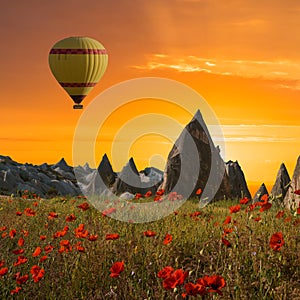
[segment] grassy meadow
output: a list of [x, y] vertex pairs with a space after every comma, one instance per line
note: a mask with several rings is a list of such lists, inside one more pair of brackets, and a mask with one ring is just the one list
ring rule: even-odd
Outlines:
[[[168, 216], [156, 222], [140, 224], [121, 222], [110, 217], [96, 210], [84, 197], [43, 199], [26, 196], [18, 198], [4, 197], [0, 199], [0, 299], [181, 299], [300, 299], [300, 214], [285, 210], [274, 202], [265, 209], [229, 200], [212, 203], [199, 210], [197, 199], [186, 201], [179, 209]], [[172, 272], [164, 276], [160, 275], [166, 266], [173, 267]], [[283, 234], [278, 240], [271, 242], [272, 235], [279, 232]], [[134, 201], [145, 201], [144, 197]], [[146, 201], [154, 201], [151, 196]]]

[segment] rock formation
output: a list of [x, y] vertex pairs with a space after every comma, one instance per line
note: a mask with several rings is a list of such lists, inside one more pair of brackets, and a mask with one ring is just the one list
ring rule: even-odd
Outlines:
[[95, 194], [99, 195], [106, 192], [111, 189], [114, 182], [116, 178], [116, 174], [113, 170], [109, 160], [106, 154], [104, 154], [100, 163], [97, 169], [91, 169], [87, 163], [83, 166], [79, 166], [74, 169], [79, 186], [81, 190], [86, 196], [95, 195]]
[[121, 172], [119, 173], [112, 190], [115, 194], [119, 195], [125, 192], [128, 192], [132, 194], [138, 193], [142, 193], [143, 192], [141, 186], [141, 180], [133, 158], [130, 158], [128, 162], [123, 168]]
[[15, 194], [16, 195], [27, 189], [31, 194], [36, 194], [41, 197], [47, 197], [59, 195], [70, 195], [72, 196], [82, 194], [77, 184], [72, 167], [68, 166], [64, 159], [60, 160], [58, 163], [53, 165], [43, 164], [39, 166], [26, 163], [24, 164], [17, 163], [7, 156], [0, 156], [0, 194], [10, 195]]
[[295, 209], [296, 208], [299, 206], [300, 198], [300, 196], [296, 194], [293, 192], [300, 189], [300, 156], [299, 156], [296, 164], [292, 178], [291, 183], [289, 187], [285, 197], [284, 200], [285, 205], [289, 208]]
[[230, 160], [230, 161], [226, 162], [226, 171], [228, 175], [230, 184], [231, 192], [231, 198], [233, 199], [237, 198], [240, 199], [244, 197], [246, 197], [250, 200], [252, 198], [247, 185], [244, 174], [237, 160], [234, 162]]
[[285, 165], [286, 164], [282, 163], [278, 171], [275, 182], [270, 193], [271, 196], [275, 198], [277, 198], [284, 199], [288, 189], [289, 184], [291, 180]]
[[266, 194], [269, 196], [269, 194], [266, 187], [264, 183], [262, 183], [262, 184], [258, 190], [255, 194], [253, 198], [253, 203], [255, 203], [261, 200], [261, 197]]
[[102, 179], [104, 183], [108, 188], [112, 186], [116, 179], [116, 175], [112, 168], [111, 164], [106, 154], [105, 153], [97, 169], [98, 172]]
[[[217, 200], [226, 198], [230, 198], [230, 184], [228, 176], [225, 170], [225, 165], [223, 160], [220, 155], [219, 150], [214, 145], [199, 109], [193, 118], [180, 135], [175, 143], [168, 156], [167, 162], [164, 173], [164, 180], [161, 186], [167, 193], [173, 191], [177, 192], [185, 197], [192, 197], [196, 195], [196, 192], [200, 187], [203, 191], [206, 186], [206, 198], [213, 198]], [[214, 176], [209, 176], [211, 171]]]

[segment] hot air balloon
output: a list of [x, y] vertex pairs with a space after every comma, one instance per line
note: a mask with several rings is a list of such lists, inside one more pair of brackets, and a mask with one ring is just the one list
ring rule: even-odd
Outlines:
[[75, 104], [72, 108], [77, 109], [82, 109], [83, 105], [80, 104], [82, 101], [99, 81], [103, 75], [107, 67], [108, 61], [108, 56], [105, 48], [100, 42], [88, 37], [68, 37], [57, 42], [50, 51], [49, 56], [49, 65], [52, 72], [58, 82], [71, 97]]

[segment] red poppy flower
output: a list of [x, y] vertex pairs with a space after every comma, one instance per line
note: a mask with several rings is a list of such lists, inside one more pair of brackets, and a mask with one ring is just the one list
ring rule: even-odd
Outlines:
[[144, 236], [149, 237], [154, 237], [156, 234], [156, 232], [150, 230], [146, 230], [148, 231], [143, 232]]
[[48, 257], [45, 255], [40, 258], [40, 262], [44, 262]]
[[196, 195], [200, 195], [202, 193], [202, 189], [201, 188], [197, 189], [196, 194]]
[[98, 235], [90, 235], [88, 238], [89, 241], [96, 241], [98, 239]]
[[26, 237], [29, 235], [29, 231], [22, 229], [21, 232], [25, 238]]
[[24, 240], [21, 236], [21, 238], [19, 238], [18, 242], [18, 246], [22, 247], [24, 244]]
[[161, 202], [163, 199], [161, 196], [157, 195], [154, 197], [154, 202]]
[[264, 202], [262, 203], [267, 203], [269, 199], [269, 196], [266, 194], [265, 194], [259, 199], [262, 201]]
[[119, 239], [119, 234], [106, 234], [106, 240], [114, 240]]
[[69, 240], [61, 240], [60, 242], [60, 246], [61, 246], [59, 250], [58, 249], [59, 253], [66, 252], [66, 253], [72, 250], [72, 247]]
[[17, 231], [14, 229], [13, 229], [9, 232], [9, 236], [12, 238], [14, 238], [16, 235]]
[[0, 231], [4, 231], [8, 228], [6, 226], [2, 226], [1, 228], [0, 226]]
[[85, 248], [81, 245], [81, 242], [78, 242], [75, 247], [77, 248], [75, 249], [79, 252], [85, 252]]
[[40, 236], [40, 240], [45, 240], [46, 238], [46, 236], [42, 235]]
[[144, 196], [140, 193], [136, 193], [135, 195], [135, 199], [139, 199], [143, 197]]
[[111, 272], [110, 277], [115, 278], [119, 277], [120, 274], [123, 270], [124, 272], [124, 261], [120, 262], [115, 262], [110, 269]]
[[288, 217], [284, 219], [284, 222], [287, 223], [291, 221], [293, 219], [290, 217]]
[[241, 207], [240, 205], [234, 205], [236, 206], [232, 206], [231, 205], [230, 210], [231, 215], [232, 213], [236, 213], [240, 211]]
[[66, 230], [61, 230], [63, 231], [57, 231], [57, 232], [53, 234], [53, 238], [57, 238], [65, 236], [67, 232]]
[[26, 282], [29, 278], [29, 275], [23, 275], [25, 276], [21, 276], [17, 278], [17, 281], [16, 279], [17, 284], [22, 284]]
[[40, 255], [42, 250], [41, 251], [41, 247], [36, 247], [35, 251], [33, 252], [32, 256], [35, 257]]
[[4, 266], [5, 262], [4, 260], [0, 260], [0, 268]]
[[163, 287], [168, 290], [169, 289], [174, 289], [176, 286], [181, 285], [183, 284], [188, 275], [188, 272], [184, 272], [183, 269], [177, 269], [168, 276], [168, 277], [164, 279], [163, 283]]
[[7, 274], [8, 272], [8, 268], [4, 267], [6, 268], [1, 268], [0, 271], [0, 276], [3, 276]]
[[16, 215], [19, 216], [23, 215], [22, 214], [22, 212], [18, 211], [16, 211]]
[[24, 213], [26, 216], [30, 216], [31, 217], [36, 215], [36, 212], [30, 208], [25, 208]]
[[17, 261], [18, 262], [14, 262], [13, 265], [13, 266], [17, 266], [23, 264], [25, 264], [28, 260], [26, 257], [22, 256], [18, 256]]
[[200, 295], [202, 296], [206, 294], [206, 287], [203, 285], [196, 283], [198, 284], [195, 284], [191, 282], [190, 282], [186, 284], [185, 285], [184, 287], [186, 291], [187, 292], [182, 294], [183, 298], [184, 298], [189, 295], [191, 296], [195, 296]]
[[262, 204], [260, 210], [258, 211], [263, 212], [271, 208], [272, 207], [272, 203], [267, 202], [267, 203]]
[[165, 236], [163, 243], [165, 245], [166, 245], [172, 242], [172, 238], [173, 239], [171, 234], [167, 233]]
[[278, 211], [278, 212], [275, 217], [278, 219], [282, 218], [284, 214], [284, 211]]
[[86, 230], [84, 228], [85, 225], [84, 224], [80, 224], [74, 231], [75, 231], [75, 236], [78, 238], [86, 238], [89, 234], [90, 233]]
[[181, 195], [176, 192], [172, 192], [168, 194], [168, 200], [172, 201], [181, 200], [183, 198], [182, 195]]
[[53, 251], [54, 247], [53, 246], [49, 244], [50, 245], [45, 246], [44, 249], [47, 254]]
[[170, 266], [167, 266], [165, 267], [161, 270], [159, 271], [157, 275], [159, 278], [163, 278], [164, 279], [168, 277], [173, 273], [174, 269]]
[[147, 191], [145, 195], [143, 196], [147, 197], [151, 197], [152, 196], [152, 192], [151, 191]]
[[35, 265], [31, 268], [30, 272], [32, 275], [32, 279], [33, 277], [34, 282], [38, 282], [43, 278], [44, 274], [44, 269], [38, 266], [39, 265]]
[[11, 296], [12, 295], [19, 293], [20, 290], [22, 290], [22, 288], [18, 286], [13, 290], [11, 290], [10, 294], [11, 292]]
[[204, 282], [206, 286], [208, 288], [207, 292], [215, 292], [222, 296], [223, 295], [221, 291], [219, 290], [226, 286], [226, 283], [223, 277], [219, 275], [213, 275], [211, 276], [205, 276], [203, 277], [203, 281], [200, 280], [200, 282]]
[[103, 217], [104, 216], [106, 216], [111, 214], [115, 212], [116, 212], [116, 208], [110, 208], [105, 210], [102, 212]]
[[58, 217], [58, 214], [55, 212], [50, 212], [48, 216], [48, 219], [53, 219]]
[[156, 193], [157, 196], [162, 196], [164, 193], [165, 192], [164, 189], [159, 189]]
[[240, 200], [240, 204], [243, 204], [244, 205], [248, 203], [249, 201], [250, 200], [246, 197], [245, 197], [241, 199]]
[[17, 255], [22, 254], [24, 253], [24, 249], [15, 249], [17, 250], [13, 250], [12, 253]]
[[190, 213], [190, 217], [194, 218], [200, 216], [202, 213], [200, 211], [197, 211], [193, 212], [191, 215]]
[[261, 219], [261, 217], [257, 217], [253, 220], [256, 222], [259, 222]]
[[231, 247], [231, 243], [227, 240], [228, 239], [222, 238], [222, 243], [227, 247]]
[[233, 232], [233, 228], [224, 228], [223, 232], [223, 236], [224, 236], [232, 232]]
[[284, 245], [284, 243], [283, 236], [281, 232], [277, 232], [275, 233], [271, 236], [270, 241], [269, 243], [271, 248], [275, 251], [280, 251], [282, 246]]
[[295, 189], [294, 194], [300, 195], [300, 189], [296, 190]]
[[253, 211], [257, 205], [257, 203], [253, 204], [251, 204], [247, 207], [251, 210], [249, 211]]
[[7, 236], [7, 232], [3, 232], [5, 233], [2, 233], [2, 238], [5, 238]]
[[297, 209], [297, 215], [300, 215], [300, 205]]
[[76, 216], [74, 214], [70, 214], [70, 215], [66, 217], [66, 222], [71, 222], [75, 220], [76, 220]]
[[231, 216], [227, 216], [224, 221], [223, 223], [224, 225], [229, 224], [230, 224], [232, 219], [231, 220]]
[[83, 203], [77, 206], [79, 208], [83, 210], [84, 211], [90, 208], [89, 204], [87, 202], [83, 202]]

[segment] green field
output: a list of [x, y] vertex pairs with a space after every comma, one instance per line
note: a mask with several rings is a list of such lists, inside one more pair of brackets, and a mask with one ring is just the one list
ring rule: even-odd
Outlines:
[[[200, 210], [196, 200], [189, 200], [174, 213], [156, 222], [139, 224], [122, 222], [106, 216], [91, 206], [85, 210], [77, 207], [88, 200], [80, 198], [28, 199], [3, 197], [0, 202], [0, 275], [0, 299], [166, 299], [183, 299], [182, 294], [187, 293], [185, 287], [188, 282], [196, 283], [198, 279], [207, 276], [218, 275], [224, 278], [226, 286], [218, 290], [222, 295], [212, 291], [214, 287], [206, 287], [205, 296], [188, 296], [184, 299], [247, 299], [300, 299], [300, 216], [283, 209], [274, 203], [270, 209], [260, 213], [260, 207], [249, 210], [248, 204], [242, 205], [240, 211], [230, 214], [229, 206], [238, 205], [238, 201], [222, 201], [211, 204]], [[187, 278], [173, 289], [166, 289], [163, 285], [164, 279], [157, 276], [158, 272], [167, 266], [171, 266], [174, 270], [181, 269], [187, 273]], [[284, 243], [278, 252], [270, 247], [271, 236], [277, 232], [282, 232]], [[124, 270], [115, 278], [110, 276], [113, 263], [124, 261]], [[120, 238], [113, 240], [106, 240], [106, 234], [118, 234]], [[163, 243], [167, 232], [173, 237], [170, 243]], [[146, 237], [144, 232], [152, 230], [156, 235]], [[77, 218], [68, 222], [65, 219], [72, 214]], [[227, 216], [231, 216], [231, 221], [223, 224]], [[32, 271], [32, 266], [37, 266], [38, 274]], [[283, 216], [278, 215], [278, 211], [283, 211]], [[228, 247], [222, 237], [230, 243]]]

